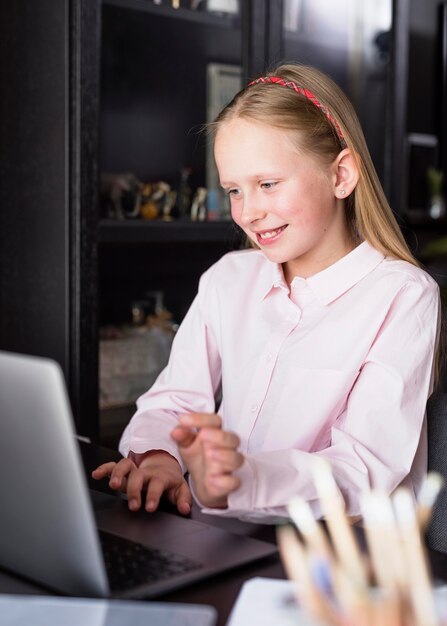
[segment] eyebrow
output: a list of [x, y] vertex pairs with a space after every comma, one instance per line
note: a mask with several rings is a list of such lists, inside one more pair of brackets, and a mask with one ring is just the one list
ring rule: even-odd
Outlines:
[[[271, 172], [267, 173], [259, 173], [249, 176], [249, 179], [254, 180], [265, 180], [282, 178], [285, 174], [281, 175], [278, 173]], [[236, 182], [228, 181], [220, 181], [220, 185], [223, 187], [228, 186], [238, 185], [237, 184]]]

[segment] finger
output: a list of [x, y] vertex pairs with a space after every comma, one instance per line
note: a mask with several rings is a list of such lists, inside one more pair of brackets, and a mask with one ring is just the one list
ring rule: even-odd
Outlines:
[[157, 477], [153, 477], [150, 481], [148, 485], [147, 491], [145, 509], [149, 512], [155, 511], [158, 507], [160, 499], [166, 488], [166, 484], [161, 478]]
[[142, 504], [141, 499], [141, 493], [144, 488], [150, 479], [150, 475], [147, 470], [141, 469], [135, 469], [128, 477], [127, 485], [128, 507], [133, 511], [139, 510]]
[[205, 482], [206, 483], [206, 487], [210, 494], [214, 497], [221, 497], [225, 496], [239, 488], [241, 483], [240, 479], [233, 475], [226, 474], [222, 474], [217, 476], [208, 476]]
[[240, 443], [240, 439], [235, 433], [227, 431], [214, 429], [210, 428], [203, 428], [198, 435], [198, 436], [201, 441], [208, 444], [212, 444], [218, 447], [222, 447], [235, 449], [239, 447]]
[[183, 480], [181, 486], [171, 489], [168, 495], [169, 499], [172, 503], [176, 505], [179, 512], [184, 515], [188, 515], [190, 513], [192, 504], [192, 497], [190, 489], [187, 483]]
[[179, 417], [180, 424], [184, 426], [191, 427], [199, 429], [207, 427], [220, 429], [222, 424], [220, 416], [216, 414], [206, 413], [189, 413], [187, 414], [181, 414]]
[[231, 473], [240, 467], [244, 461], [244, 456], [239, 452], [232, 450], [219, 448], [209, 447], [205, 449], [205, 456], [207, 463], [207, 472], [212, 475], [224, 473]]
[[115, 462], [109, 462], [100, 465], [92, 471], [92, 477], [97, 480], [104, 478], [111, 475], [112, 471], [116, 464]]
[[129, 475], [136, 467], [132, 460], [128, 458], [122, 458], [119, 462], [115, 464], [110, 475], [109, 485], [112, 489], [121, 490], [125, 490], [127, 483], [127, 479]]
[[197, 432], [191, 430], [191, 429], [180, 426], [176, 426], [171, 432], [171, 436], [176, 442], [178, 446], [183, 447], [188, 447], [193, 443], [197, 436]]

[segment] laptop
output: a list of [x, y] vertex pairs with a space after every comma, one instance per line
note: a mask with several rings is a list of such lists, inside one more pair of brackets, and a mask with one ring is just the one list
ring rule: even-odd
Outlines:
[[69, 626], [191, 626], [215, 626], [217, 618], [217, 613], [214, 607], [189, 603], [165, 602], [141, 602], [126, 600], [79, 598], [52, 596], [12, 595], [5, 594], [0, 596], [0, 626]]
[[62, 594], [98, 598], [152, 598], [224, 571], [277, 553], [276, 545], [168, 512], [130, 512], [123, 496], [89, 489], [77, 439], [62, 370], [56, 362], [49, 359], [0, 351], [0, 567], [25, 577]]

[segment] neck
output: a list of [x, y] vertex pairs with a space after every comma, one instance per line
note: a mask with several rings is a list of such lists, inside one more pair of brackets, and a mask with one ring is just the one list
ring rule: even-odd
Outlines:
[[310, 258], [306, 255], [282, 264], [283, 271], [286, 282], [290, 286], [293, 279], [297, 276], [304, 278], [308, 278], [322, 271], [332, 265], [355, 249], [359, 242], [350, 236], [338, 245], [326, 251], [322, 254]]

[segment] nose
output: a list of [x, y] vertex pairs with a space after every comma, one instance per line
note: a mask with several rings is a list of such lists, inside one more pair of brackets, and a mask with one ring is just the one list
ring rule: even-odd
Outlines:
[[[255, 222], [264, 218], [267, 212], [262, 198], [256, 193], [245, 193], [239, 207], [238, 221], [242, 227], [247, 227]], [[234, 214], [233, 217], [235, 219]]]

